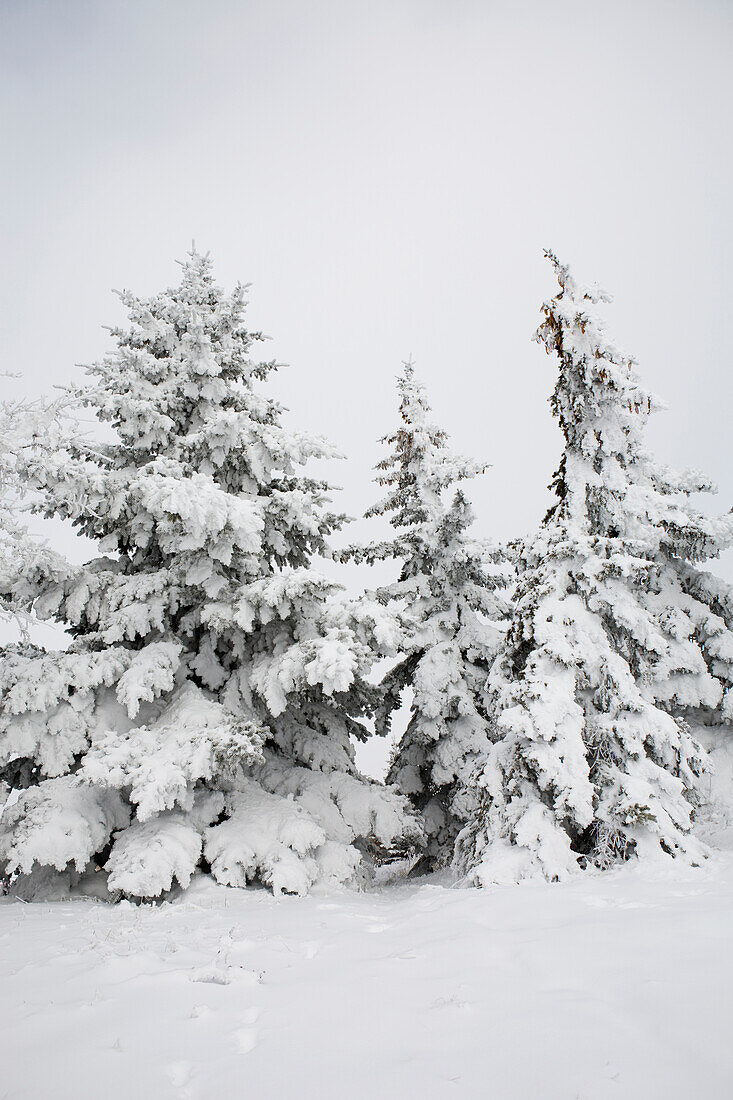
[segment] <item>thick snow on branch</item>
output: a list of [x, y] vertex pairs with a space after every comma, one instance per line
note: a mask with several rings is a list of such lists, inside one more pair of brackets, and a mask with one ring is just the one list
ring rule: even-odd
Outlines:
[[[213, 280], [210, 259], [193, 251], [183, 266], [181, 285], [146, 299], [123, 293], [129, 323], [113, 332], [114, 350], [89, 370], [90, 380], [65, 399], [94, 414], [106, 427], [104, 444], [84, 433], [33, 430], [27, 441], [0, 435], [0, 477], [11, 476], [44, 515], [70, 521], [79, 533], [97, 542], [101, 557], [74, 571], [43, 548], [32, 554], [21, 533], [0, 524], [0, 608], [36, 610], [69, 630], [74, 640], [67, 654], [20, 648], [8, 651], [0, 673], [0, 764], [5, 783], [24, 792], [3, 820], [7, 876], [29, 871], [43, 882], [43, 868], [104, 866], [112, 892], [149, 898], [186, 885], [203, 859], [243, 882], [257, 877], [277, 890], [302, 890], [318, 881], [345, 881], [362, 875], [369, 838], [358, 829], [378, 830], [385, 845], [417, 827], [404, 799], [357, 775], [351, 737], [366, 737], [376, 689], [367, 680], [375, 656], [374, 636], [389, 633], [379, 616], [346, 599], [339, 586], [312, 568], [314, 556], [331, 557], [328, 539], [344, 518], [331, 510], [331, 487], [302, 470], [309, 459], [334, 457], [334, 448], [317, 437], [284, 429], [281, 408], [261, 387], [276, 364], [251, 358], [262, 338], [246, 326], [243, 287], [226, 296]], [[346, 781], [352, 804], [362, 790], [372, 815], [358, 814], [346, 830], [339, 814], [316, 824], [283, 785], [289, 771], [322, 786], [324, 769]], [[277, 760], [278, 782], [269, 787], [257, 776], [265, 760]], [[215, 854], [203, 856], [205, 829], [223, 839]], [[287, 825], [293, 816], [310, 823], [308, 843]]]
[[552, 405], [566, 443], [553, 485], [557, 501], [538, 532], [524, 541], [518, 564], [518, 587], [507, 640], [491, 671], [489, 708], [492, 722], [492, 744], [476, 785], [479, 807], [458, 840], [457, 866], [481, 883], [541, 873], [554, 880], [582, 866], [606, 867], [629, 856], [702, 858], [701, 846], [690, 836], [705, 754], [689, 732], [686, 718], [716, 724], [730, 719], [721, 700], [730, 689], [733, 618], [727, 598], [707, 589], [696, 562], [714, 556], [730, 542], [731, 516], [711, 520], [695, 510], [688, 494], [710, 487], [701, 476], [677, 475], [657, 465], [643, 447], [647, 417], [662, 404], [639, 385], [634, 361], [617, 349], [606, 334], [599, 306], [609, 298], [596, 288], [582, 288], [551, 254], [560, 287], [560, 294], [546, 302], [538, 339], [557, 358], [559, 370]]

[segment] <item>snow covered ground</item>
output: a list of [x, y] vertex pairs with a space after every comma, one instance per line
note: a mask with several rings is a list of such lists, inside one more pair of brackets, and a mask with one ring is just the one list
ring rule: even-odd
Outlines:
[[3, 1049], [0, 1096], [6, 1100], [166, 1100], [234, 1100], [238, 1098], [495, 1098], [499, 1100], [677, 1100], [729, 1100], [733, 1092], [733, 852], [718, 853], [699, 870], [684, 870], [672, 864], [651, 874], [631, 866], [603, 876], [580, 877], [567, 885], [525, 885], [483, 891], [453, 888], [434, 880], [401, 884], [376, 892], [275, 898], [263, 890], [237, 891], [199, 878], [182, 900], [158, 906], [108, 905], [87, 900], [28, 904], [8, 898], [0, 900], [0, 1040]]

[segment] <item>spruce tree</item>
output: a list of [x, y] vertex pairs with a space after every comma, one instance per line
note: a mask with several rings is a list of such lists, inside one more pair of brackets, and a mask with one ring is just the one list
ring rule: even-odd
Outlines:
[[184, 264], [181, 285], [148, 299], [121, 294], [130, 323], [113, 331], [116, 350], [89, 369], [91, 380], [75, 396], [106, 427], [111, 442], [74, 438], [24, 451], [22, 475], [44, 515], [68, 519], [82, 535], [98, 542], [102, 555], [67, 577], [39, 583], [35, 605], [68, 629], [73, 639], [67, 653], [17, 649], [6, 654], [0, 673], [0, 763], [21, 797], [2, 817], [0, 848], [8, 877], [105, 868], [110, 891], [148, 898], [189, 882], [197, 866], [209, 867], [218, 881], [238, 886], [257, 878], [277, 891], [304, 892], [315, 882], [348, 882], [366, 870], [362, 852], [375, 843], [386, 846], [416, 826], [398, 794], [363, 779], [355, 769], [352, 736], [365, 737], [375, 691], [365, 679], [385, 613], [376, 605], [347, 602], [339, 586], [313, 568], [313, 558], [330, 556], [328, 540], [344, 518], [330, 510], [330, 486], [302, 471], [306, 463], [335, 453], [321, 438], [283, 428], [280, 408], [261, 388], [276, 364], [249, 358], [263, 337], [246, 326], [244, 287], [226, 296], [214, 282], [209, 259], [193, 250]]
[[377, 716], [378, 733], [387, 733], [393, 713], [409, 688], [412, 692], [409, 723], [393, 754], [387, 780], [408, 796], [424, 822], [427, 845], [420, 865], [426, 870], [446, 865], [451, 861], [455, 837], [470, 815], [470, 776], [487, 747], [486, 683], [491, 660], [498, 644], [503, 607], [499, 591], [507, 583], [500, 553], [469, 534], [474, 514], [459, 483], [484, 472], [485, 465], [453, 454], [448, 447], [446, 433], [431, 421], [431, 409], [410, 362], [398, 379], [401, 425], [381, 440], [392, 449], [378, 465], [377, 483], [387, 489], [387, 496], [368, 511], [366, 516], [386, 516], [396, 532], [393, 537], [350, 552], [352, 557], [369, 562], [395, 560], [401, 564], [398, 580], [377, 590], [376, 598], [393, 611], [401, 629], [399, 658], [381, 682], [382, 704]]
[[559, 374], [551, 403], [566, 444], [553, 486], [556, 501], [536, 534], [525, 541], [521, 553], [515, 606], [506, 644], [491, 673], [492, 744], [478, 782], [482, 805], [459, 839], [457, 864], [479, 882], [520, 878], [539, 870], [553, 880], [580, 866], [606, 867], [631, 856], [673, 855], [698, 860], [701, 848], [690, 834], [704, 755], [687, 720], [728, 721], [733, 634], [716, 587], [699, 563], [716, 556], [732, 535], [731, 517], [711, 520], [694, 509], [689, 495], [712, 488], [699, 474], [679, 475], [657, 464], [644, 450], [643, 429], [659, 402], [639, 385], [632, 360], [617, 349], [607, 337], [598, 306], [609, 298], [596, 288], [581, 288], [551, 253], [547, 253], [560, 282], [560, 294], [546, 302], [537, 340], [559, 360]]
[[29, 400], [5, 400], [0, 405], [0, 621], [19, 632], [24, 643], [28, 645], [33, 619], [32, 611], [41, 587], [61, 581], [69, 577], [72, 571], [70, 564], [44, 540], [30, 532], [25, 517], [32, 503], [24, 497], [24, 480], [18, 471], [23, 464], [24, 449], [35, 446], [35, 441], [42, 438], [46, 444], [67, 430], [66, 401]]

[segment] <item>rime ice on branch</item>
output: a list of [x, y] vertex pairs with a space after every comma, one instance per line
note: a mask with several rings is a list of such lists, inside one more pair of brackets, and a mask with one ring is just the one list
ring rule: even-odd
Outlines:
[[502, 635], [498, 621], [505, 610], [499, 592], [505, 586], [507, 567], [498, 551], [468, 534], [474, 515], [458, 483], [482, 473], [486, 466], [450, 453], [445, 432], [432, 423], [425, 392], [409, 362], [398, 380], [401, 426], [381, 441], [391, 446], [391, 453], [378, 464], [377, 482], [387, 489], [387, 496], [367, 512], [367, 516], [388, 516], [395, 533], [391, 539], [349, 551], [352, 557], [370, 562], [393, 559], [401, 563], [399, 580], [376, 591], [376, 599], [393, 610], [401, 630], [400, 657], [382, 681], [383, 702], [378, 720], [380, 733], [388, 730], [391, 716], [407, 688], [413, 689], [409, 723], [395, 751], [388, 776], [423, 815], [428, 842], [423, 863], [428, 868], [449, 864], [456, 835], [470, 815], [471, 797], [469, 779], [488, 746], [485, 689], [490, 662]]
[[343, 520], [330, 509], [329, 485], [302, 472], [306, 462], [335, 454], [323, 439], [283, 429], [280, 407], [259, 388], [277, 364], [249, 358], [263, 337], [247, 329], [243, 286], [227, 297], [213, 281], [209, 259], [193, 250], [185, 262], [180, 285], [146, 300], [123, 293], [129, 324], [113, 332], [117, 350], [89, 369], [91, 380], [75, 397], [114, 431], [113, 443], [38, 438], [22, 452], [21, 476], [45, 515], [66, 518], [84, 535], [98, 542], [102, 556], [68, 576], [46, 570], [25, 602], [69, 628], [74, 640], [67, 653], [18, 648], [7, 655], [0, 671], [0, 764], [14, 786], [25, 788], [1, 819], [0, 850], [8, 875], [39, 875], [44, 867], [75, 876], [99, 864], [109, 873], [109, 888], [132, 896], [157, 897], [176, 882], [185, 887], [202, 859], [219, 881], [239, 885], [257, 878], [278, 890], [304, 892], [314, 883], [351, 881], [366, 867], [361, 852], [375, 843], [385, 846], [417, 828], [400, 795], [362, 778], [355, 769], [351, 734], [364, 738], [375, 693], [365, 680], [375, 651], [374, 634], [393, 629], [388, 617], [379, 607], [348, 603], [337, 586], [311, 566], [314, 555], [329, 556], [328, 538]]
[[28, 628], [33, 619], [33, 611], [40, 591], [45, 587], [67, 579], [73, 572], [71, 565], [47, 543], [30, 533], [24, 521], [24, 512], [32, 510], [32, 500], [28, 498], [23, 470], [26, 451], [41, 437], [47, 444], [68, 429], [66, 402], [63, 398], [55, 401], [3, 401], [0, 405], [0, 620], [14, 621], [24, 639], [28, 640]]
[[559, 375], [551, 403], [565, 440], [564, 454], [552, 485], [557, 499], [536, 535], [525, 542], [520, 556], [518, 592], [506, 646], [491, 675], [492, 745], [478, 783], [482, 806], [458, 842], [457, 865], [481, 882], [521, 878], [538, 871], [553, 880], [582, 865], [606, 866], [630, 856], [674, 855], [696, 860], [701, 853], [690, 832], [703, 756], [685, 721], [726, 722], [732, 718], [733, 642], [730, 594], [699, 567], [729, 543], [733, 529], [731, 516], [711, 520], [693, 509], [689, 494], [712, 489], [707, 480], [695, 474], [678, 475], [655, 463], [643, 447], [644, 427], [657, 402], [637, 381], [633, 362], [609, 342], [598, 307], [609, 299], [596, 288], [579, 287], [566, 268], [548, 253], [560, 283], [560, 293], [543, 306], [545, 317], [536, 337], [559, 361]]

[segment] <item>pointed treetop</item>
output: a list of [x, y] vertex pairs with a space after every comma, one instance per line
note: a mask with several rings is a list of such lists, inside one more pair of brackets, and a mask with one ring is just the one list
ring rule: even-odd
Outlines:
[[[403, 363], [402, 373], [397, 376], [397, 387], [401, 397], [400, 414], [402, 419], [406, 424], [416, 427], [426, 426], [435, 443], [446, 441], [447, 433], [427, 423], [428, 414], [432, 411], [426, 395], [425, 385], [415, 376], [415, 364], [410, 355]], [[396, 434], [384, 437], [384, 441], [392, 442], [396, 440]]]
[[594, 304], [601, 302], [610, 303], [614, 300], [611, 295], [596, 283], [591, 284], [587, 286], [579, 287], [571, 273], [568, 265], [562, 264], [554, 252], [549, 249], [544, 249], [544, 255], [552, 264], [562, 290], [567, 293], [568, 297], [576, 300], [581, 299], [587, 300]]
[[212, 304], [223, 296], [223, 291], [215, 285], [213, 273], [213, 263], [209, 252], [202, 253], [197, 250], [194, 242], [184, 261], [180, 262], [183, 272], [180, 288], [172, 288], [167, 292], [175, 297], [179, 297], [193, 305]]
[[611, 296], [596, 284], [584, 286], [576, 282], [567, 265], [563, 265], [552, 252], [546, 250], [545, 254], [552, 264], [560, 285], [560, 293], [544, 302], [542, 308], [545, 318], [535, 335], [535, 340], [544, 345], [548, 354], [556, 352], [561, 358], [561, 371], [558, 386], [580, 386], [584, 398], [593, 397], [589, 405], [574, 401], [572, 421], [577, 422], [582, 412], [598, 412], [598, 395], [606, 390], [611, 403], [625, 407], [629, 412], [645, 414], [666, 408], [658, 398], [641, 387], [636, 376], [636, 360], [619, 349], [607, 336], [605, 322], [600, 311], [592, 307], [613, 301]]
[[376, 465], [377, 483], [390, 489], [389, 495], [366, 511], [367, 517], [391, 512], [390, 523], [395, 527], [404, 527], [426, 522], [430, 515], [438, 523], [443, 514], [442, 492], [456, 482], [483, 473], [487, 466], [454, 454], [447, 447], [448, 434], [431, 421], [431, 410], [423, 384], [415, 376], [414, 363], [409, 359], [403, 365], [403, 371], [397, 378], [397, 387], [401, 397], [400, 408], [401, 426], [380, 439], [394, 449]]
[[[666, 406], [639, 384], [635, 360], [620, 350], [607, 335], [605, 323], [598, 306], [611, 300], [610, 296], [595, 285], [587, 287], [578, 283], [552, 252], [546, 251], [560, 284], [560, 293], [542, 303], [544, 319], [535, 336], [549, 354], [557, 354], [559, 361], [559, 374], [550, 402], [565, 440], [565, 451], [552, 485], [555, 495], [569, 507], [571, 503], [570, 480], [576, 483], [578, 499], [572, 507], [584, 508], [585, 482], [614, 480], [616, 468], [626, 469], [644, 454], [643, 433], [649, 414]], [[556, 513], [556, 505], [546, 514], [548, 519]], [[573, 474], [568, 464], [573, 455]]]

